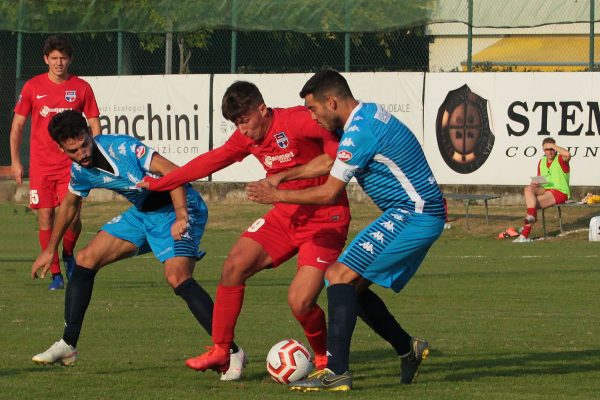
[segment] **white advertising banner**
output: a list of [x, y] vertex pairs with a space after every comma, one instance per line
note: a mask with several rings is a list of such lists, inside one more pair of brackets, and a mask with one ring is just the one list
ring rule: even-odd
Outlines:
[[[389, 111], [405, 123], [421, 141], [423, 134], [423, 113], [422, 98], [424, 77], [424, 73], [384, 73], [343, 73], [355, 97], [363, 101], [380, 103]], [[224, 119], [221, 112], [221, 102], [223, 94], [232, 83], [238, 80], [245, 80], [256, 84], [263, 95], [266, 104], [270, 107], [289, 107], [303, 104], [303, 100], [299, 96], [299, 92], [312, 74], [263, 74], [215, 75], [213, 82], [213, 141], [214, 147], [222, 145], [230, 136], [235, 129], [235, 125]], [[230, 181], [245, 182], [264, 178], [265, 172], [262, 166], [253, 156], [249, 156], [243, 161], [230, 166], [214, 174], [213, 181]]]
[[536, 176], [538, 160], [543, 156], [542, 139], [553, 137], [557, 145], [568, 149], [571, 153], [571, 185], [586, 185], [595, 186], [600, 184], [598, 169], [600, 158], [600, 110], [599, 105], [600, 73], [427, 73], [425, 87], [424, 136], [424, 150], [438, 182], [444, 184], [528, 185], [531, 176]]
[[210, 75], [146, 75], [142, 76], [118, 76], [84, 77], [92, 85], [100, 111], [101, 133], [116, 133], [127, 134], [136, 138], [153, 148], [165, 157], [178, 165], [182, 165], [198, 155], [208, 151], [210, 134], [209, 113]]

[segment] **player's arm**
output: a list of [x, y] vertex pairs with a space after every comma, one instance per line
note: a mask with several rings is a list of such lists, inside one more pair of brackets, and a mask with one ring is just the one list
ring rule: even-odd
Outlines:
[[81, 202], [81, 197], [69, 191], [66, 195], [59, 208], [56, 215], [51, 236], [47, 248], [39, 254], [31, 269], [31, 275], [34, 280], [37, 276], [38, 270], [42, 268], [41, 277], [44, 278], [50, 267], [54, 253], [57, 251], [58, 244], [80, 208]]
[[186, 183], [201, 179], [230, 165], [236, 161], [225, 148], [221, 146], [197, 157], [181, 167], [177, 168], [168, 174], [164, 174], [162, 178], [154, 179], [146, 177], [143, 181], [138, 183], [137, 186], [155, 191], [166, 191], [171, 190]]
[[571, 159], [571, 155], [568, 149], [562, 147], [555, 144], [556, 143], [550, 143], [551, 146], [557, 153], [559, 155], [562, 157], [563, 161], [567, 162]]
[[15, 113], [13, 119], [10, 132], [11, 169], [11, 175], [19, 185], [21, 185], [24, 173], [20, 155], [20, 149], [22, 142], [23, 132], [26, 120], [26, 117]]
[[[170, 190], [170, 195], [176, 215], [176, 220], [171, 229], [172, 236], [177, 240], [181, 239], [181, 236], [187, 231], [188, 214], [185, 189], [182, 185]], [[150, 171], [157, 174], [166, 175], [178, 168], [175, 164], [165, 158], [158, 153], [154, 153], [150, 165]]]
[[277, 189], [266, 180], [251, 183], [247, 185], [246, 190], [247, 196], [251, 201], [268, 204], [278, 202], [296, 204], [336, 204], [338, 197], [343, 193], [347, 183], [330, 175], [327, 181], [322, 185], [299, 190], [281, 190]]
[[335, 160], [328, 154], [321, 154], [306, 164], [285, 170], [279, 173], [270, 176], [266, 178], [273, 186], [277, 186], [279, 183], [291, 180], [312, 178], [328, 174]]
[[101, 127], [99, 117], [94, 117], [96, 118], [90, 118], [87, 120], [93, 136], [99, 135], [101, 132]]

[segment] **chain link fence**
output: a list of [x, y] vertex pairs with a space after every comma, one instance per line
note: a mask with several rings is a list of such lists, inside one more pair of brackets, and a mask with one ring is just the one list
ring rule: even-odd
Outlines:
[[[179, 8], [193, 7], [196, 18], [182, 18], [192, 11], [180, 10], [177, 19], [172, 18], [177, 9], [152, 9], [162, 2], [97, 1], [90, 7], [65, 0], [70, 6], [56, 12], [42, 2], [20, 0], [16, 9], [12, 1], [0, 0], [0, 36], [3, 52], [0, 62], [0, 165], [10, 165], [9, 133], [15, 101], [25, 81], [48, 70], [42, 58], [42, 47], [51, 25], [68, 34], [74, 46], [74, 59], [69, 72], [83, 76], [189, 73], [194, 74], [310, 72], [326, 67], [348, 72], [371, 71], [539, 71], [596, 70], [600, 48], [596, 49], [595, 10], [600, 9], [600, 0], [585, 2], [571, 0], [521, 1], [462, 0], [426, 1], [383, 0], [376, 4], [355, 0], [323, 2], [305, 0], [302, 7], [291, 0], [289, 7], [277, 1], [234, 0], [187, 2]], [[275, 6], [281, 7], [281, 16], [262, 15]], [[124, 7], [130, 3], [141, 8]], [[27, 149], [26, 136], [22, 148]]]

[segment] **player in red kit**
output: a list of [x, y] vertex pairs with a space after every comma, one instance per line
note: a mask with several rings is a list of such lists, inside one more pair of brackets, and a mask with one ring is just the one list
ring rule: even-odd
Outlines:
[[[45, 62], [48, 66], [48, 72], [34, 77], [25, 83], [15, 107], [10, 134], [11, 162], [11, 174], [20, 186], [24, 173], [20, 155], [20, 150], [26, 118], [31, 114], [30, 163], [29, 169], [30, 187], [30, 208], [37, 210], [39, 241], [43, 251], [49, 242], [54, 222], [55, 208], [60, 204], [67, 192], [70, 175], [71, 161], [51, 138], [48, 131], [48, 123], [54, 115], [65, 110], [76, 110], [84, 113], [94, 135], [100, 134], [99, 110], [91, 87], [88, 83], [74, 75], [67, 73], [72, 59], [73, 48], [66, 37], [55, 35], [47, 38], [43, 49]], [[73, 250], [81, 229], [81, 219], [77, 216], [63, 237], [63, 259], [69, 276], [74, 266]], [[55, 253], [51, 268], [53, 278], [48, 290], [64, 289], [64, 283], [57, 254]]]
[[[288, 302], [295, 317], [300, 323], [315, 354], [316, 369], [324, 369], [327, 363], [326, 348], [327, 333], [324, 311], [315, 303], [323, 287], [325, 270], [341, 253], [346, 240], [350, 219], [348, 201], [345, 192], [334, 204], [324, 206], [284, 204], [280, 202], [250, 226], [232, 247], [224, 264], [215, 299], [212, 340], [214, 344], [207, 353], [185, 361], [188, 367], [202, 371], [209, 369], [225, 371], [237, 361], [234, 354], [230, 355], [230, 345], [234, 337], [234, 329], [242, 306], [246, 280], [261, 270], [278, 266], [298, 253], [298, 268], [288, 290]], [[225, 144], [198, 157], [182, 167], [157, 180], [149, 180], [141, 185], [152, 190], [166, 190], [207, 176], [252, 154], [261, 162], [271, 182], [276, 184], [286, 170], [306, 164], [315, 157], [327, 157], [333, 164], [339, 140], [336, 135], [317, 125], [305, 107], [296, 107], [283, 109], [267, 107], [258, 88], [252, 83], [239, 81], [230, 86], [223, 97], [222, 110], [224, 116], [238, 127]], [[284, 189], [297, 189], [321, 185], [328, 178], [324, 176], [285, 182], [278, 186]], [[236, 376], [226, 380], [240, 379]]]

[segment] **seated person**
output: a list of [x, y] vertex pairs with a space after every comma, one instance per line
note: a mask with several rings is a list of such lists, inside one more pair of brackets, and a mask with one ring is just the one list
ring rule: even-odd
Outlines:
[[530, 185], [524, 188], [524, 196], [527, 212], [521, 234], [513, 241], [518, 243], [532, 241], [529, 237], [532, 227], [537, 219], [537, 209], [544, 209], [552, 206], [556, 204], [561, 204], [570, 198], [570, 189], [569, 185], [570, 169], [569, 162], [571, 158], [571, 154], [567, 149], [557, 146], [553, 138], [545, 138], [542, 143], [544, 155], [539, 161], [537, 171], [537, 176], [545, 177], [546, 183], [540, 184], [532, 182]]

